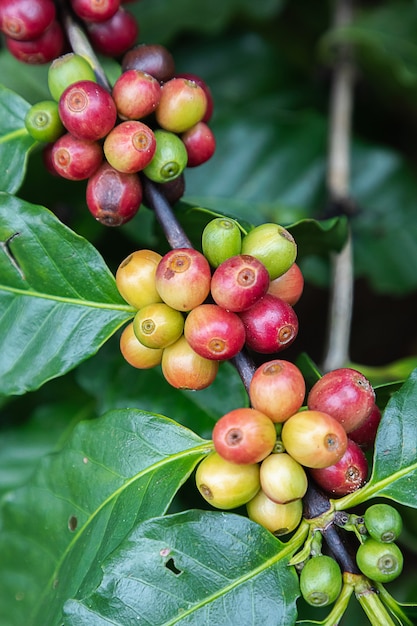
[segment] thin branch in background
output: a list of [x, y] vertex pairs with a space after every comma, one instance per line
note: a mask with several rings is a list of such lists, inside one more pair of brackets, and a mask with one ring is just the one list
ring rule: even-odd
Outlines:
[[[330, 203], [346, 209], [345, 213], [349, 213], [351, 205], [349, 192], [350, 182], [350, 153], [351, 123], [355, 74], [355, 69], [350, 48], [345, 44], [337, 49], [330, 97], [329, 146], [327, 178], [327, 185]], [[331, 259], [332, 267], [332, 280], [330, 298], [327, 344], [322, 366], [324, 371], [329, 371], [345, 365], [349, 360], [349, 351], [353, 298], [353, 281], [354, 283], [351, 233], [349, 227], [348, 238], [341, 252], [333, 255]], [[352, 21], [353, 11], [351, 0], [337, 0], [334, 13], [334, 27], [348, 26]]]

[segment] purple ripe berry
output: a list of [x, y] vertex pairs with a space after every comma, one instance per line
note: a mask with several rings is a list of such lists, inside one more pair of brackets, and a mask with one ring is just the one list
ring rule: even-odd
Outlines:
[[92, 214], [98, 221], [107, 226], [119, 226], [125, 223], [134, 217], [139, 209], [142, 199], [142, 186], [139, 177], [135, 174], [125, 174], [118, 171], [111, 167], [108, 163], [104, 162], [88, 181], [86, 192], [86, 200], [88, 208]]

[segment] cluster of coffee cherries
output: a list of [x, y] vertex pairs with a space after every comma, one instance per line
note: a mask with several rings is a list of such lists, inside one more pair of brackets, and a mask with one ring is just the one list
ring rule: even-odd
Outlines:
[[[360, 541], [356, 554], [356, 562], [360, 571], [371, 581], [383, 584], [393, 581], [400, 575], [403, 569], [403, 554], [396, 542], [402, 531], [403, 524], [400, 512], [388, 503], [377, 503], [368, 507], [363, 516], [343, 514], [346, 516], [345, 528], [349, 530], [355, 529]], [[318, 549], [314, 548], [308, 558], [297, 567], [300, 574], [300, 592], [305, 601], [312, 606], [324, 607], [336, 601], [341, 591], [343, 583], [342, 571], [338, 563], [330, 556], [322, 553], [320, 544]]]
[[[202, 79], [194, 75], [176, 75], [172, 55], [164, 46], [140, 44], [123, 55], [122, 72], [110, 90], [100, 85], [89, 62], [83, 57], [74, 53], [65, 54], [52, 61], [48, 71], [48, 83], [51, 99], [36, 103], [28, 111], [25, 120], [26, 129], [37, 141], [44, 142], [44, 161], [50, 173], [75, 181], [86, 181], [86, 203], [93, 216], [106, 226], [118, 226], [133, 218], [142, 203], [143, 187], [140, 175], [145, 176], [156, 184], [164, 186], [178, 180], [186, 167], [194, 167], [207, 161], [215, 152], [215, 138], [207, 123], [212, 113], [212, 100], [210, 90]], [[179, 186], [179, 198], [184, 190]]]
[[203, 253], [193, 248], [175, 248], [162, 256], [151, 250], [138, 250], [127, 257], [119, 266], [116, 273], [116, 283], [120, 293], [126, 301], [137, 309], [134, 319], [123, 331], [120, 342], [121, 353], [131, 365], [143, 369], [161, 365], [164, 377], [175, 388], [198, 390], [208, 387], [215, 379], [221, 362], [234, 358], [245, 347], [259, 353], [274, 353], [282, 350], [293, 342], [298, 332], [298, 319], [293, 307], [303, 288], [302, 274], [295, 262], [297, 248], [294, 238], [284, 227], [271, 223], [263, 224], [242, 235], [239, 227], [234, 220], [226, 218], [213, 218], [207, 225], [202, 234]]
[[374, 442], [380, 417], [373, 387], [363, 374], [349, 367], [335, 369], [323, 375], [306, 394], [305, 379], [297, 366], [289, 361], [274, 359], [261, 364], [255, 371], [249, 386], [250, 407], [234, 409], [221, 417], [216, 423], [213, 430], [214, 451], [199, 464], [196, 473], [197, 488], [205, 499], [215, 507], [227, 509], [246, 505], [248, 516], [277, 535], [289, 533], [297, 527], [302, 517], [302, 500], [310, 479], [331, 497], [336, 498], [352, 492], [365, 484], [368, 476], [368, 463], [364, 452]]
[[[0, 30], [4, 35], [6, 45], [11, 54], [20, 61], [29, 64], [47, 64], [65, 52], [68, 47], [59, 9], [53, 0], [3, 0], [0, 4]], [[69, 0], [66, 8], [71, 11], [84, 28], [93, 47], [99, 52], [107, 56], [118, 57], [134, 45], [138, 35], [138, 25], [133, 15], [124, 9], [122, 0], [106, 0], [106, 2], [97, 2], [93, 0]]]

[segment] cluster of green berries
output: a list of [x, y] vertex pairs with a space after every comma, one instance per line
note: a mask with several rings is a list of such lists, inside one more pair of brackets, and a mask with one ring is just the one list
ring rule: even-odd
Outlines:
[[[298, 319], [292, 304], [300, 297], [303, 286], [302, 274], [295, 262], [297, 247], [292, 235], [283, 227], [275, 224], [264, 224], [243, 235], [235, 221], [224, 218], [216, 218], [207, 225], [202, 238], [204, 253], [192, 248], [175, 248], [163, 255], [150, 250], [139, 250], [128, 256], [119, 266], [116, 273], [116, 283], [120, 293], [127, 302], [137, 309], [134, 319], [123, 331], [120, 342], [121, 351], [126, 360], [140, 370], [160, 365], [167, 381], [174, 387], [196, 390], [208, 387], [215, 379], [221, 362], [234, 358], [245, 346], [259, 353], [273, 353], [281, 350], [293, 343], [298, 331]], [[215, 259], [218, 239], [225, 241], [224, 232], [233, 236], [233, 246], [222, 246], [222, 258]]]
[[378, 422], [374, 416], [381, 416], [375, 401], [375, 392], [369, 381], [359, 372], [351, 368], [336, 369], [323, 375], [307, 393], [305, 379], [297, 366], [289, 361], [274, 359], [261, 364], [254, 372], [249, 388], [250, 407], [234, 409], [221, 417], [215, 424], [212, 435], [215, 450], [199, 464], [196, 473], [197, 488], [205, 499], [214, 507], [227, 509], [246, 505], [248, 516], [277, 535], [287, 534], [298, 526], [303, 513], [302, 500], [310, 479], [331, 497], [340, 497], [356, 490], [365, 484], [368, 476], [368, 463], [364, 450], [369, 446], [371, 427], [374, 441]]
[[[142, 44], [126, 52], [121, 63], [121, 73], [109, 90], [98, 83], [92, 67], [85, 58], [74, 53], [64, 54], [53, 61], [48, 68], [48, 83], [51, 99], [36, 103], [28, 110], [25, 120], [26, 129], [33, 138], [45, 144], [43, 152], [45, 165], [52, 174], [74, 181], [87, 181], [86, 202], [89, 210], [96, 219], [107, 226], [118, 226], [133, 218], [139, 209], [143, 198], [142, 175], [163, 187], [177, 180], [186, 168], [200, 165], [210, 159], [215, 150], [215, 138], [207, 123], [212, 113], [212, 100], [209, 88], [199, 76], [175, 74], [175, 66], [171, 53], [163, 46]], [[184, 187], [177, 186], [180, 198]]]
[[[67, 43], [60, 11], [53, 0], [3, 0], [0, 4], [0, 31], [4, 36], [6, 46], [11, 54], [20, 61], [29, 64], [47, 64], [65, 52]], [[122, 6], [124, 0], [69, 0], [66, 4], [62, 1], [60, 10], [64, 5], [83, 27], [93, 47], [102, 54], [116, 57], [122, 54], [135, 43], [138, 33], [138, 27], [135, 17]]]

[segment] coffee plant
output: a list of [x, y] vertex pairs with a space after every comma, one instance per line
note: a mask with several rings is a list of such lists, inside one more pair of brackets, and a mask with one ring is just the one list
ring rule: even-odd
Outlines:
[[417, 368], [415, 322], [417, 267], [415, 112], [417, 7], [413, 1], [306, 3], [264, 0], [208, 2], [52, 0], [0, 0], [0, 626], [196, 625], [289, 626], [293, 624], [411, 626], [417, 623], [417, 580], [414, 566], [417, 549]]

